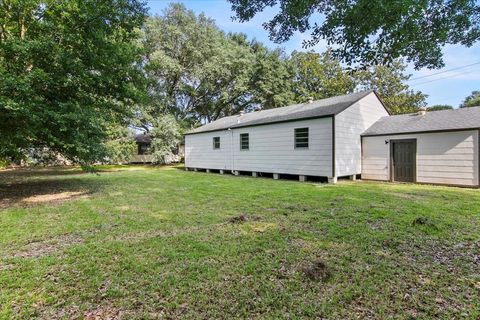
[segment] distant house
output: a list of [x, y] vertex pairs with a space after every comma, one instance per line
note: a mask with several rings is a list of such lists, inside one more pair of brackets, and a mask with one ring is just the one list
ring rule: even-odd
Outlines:
[[[150, 152], [151, 144], [152, 140], [151, 136], [147, 133], [141, 133], [136, 135], [135, 136], [135, 141], [137, 145], [136, 152], [131, 158], [129, 162], [132, 163], [153, 163], [153, 157]], [[167, 163], [174, 163], [179, 162], [183, 159], [184, 153], [184, 145], [180, 144], [176, 149], [172, 151], [172, 158], [167, 159]]]
[[193, 130], [185, 135], [185, 166], [187, 170], [217, 170], [221, 173], [228, 171], [234, 174], [247, 173], [254, 175], [265, 174], [278, 178], [282, 175], [298, 175], [303, 182], [310, 176], [327, 178], [329, 182], [335, 183], [339, 177], [349, 177], [353, 179], [360, 175], [365, 179], [446, 184], [472, 186], [479, 186], [479, 146], [480, 108], [441, 111], [395, 116], [391, 116], [375, 92], [367, 91], [306, 103], [223, 118]]
[[132, 155], [131, 160], [130, 158], [130, 163], [151, 163], [152, 161], [152, 156], [150, 153], [150, 147], [152, 139], [150, 135], [146, 133], [140, 133], [135, 135], [135, 141], [137, 146], [136, 150], [136, 154]]

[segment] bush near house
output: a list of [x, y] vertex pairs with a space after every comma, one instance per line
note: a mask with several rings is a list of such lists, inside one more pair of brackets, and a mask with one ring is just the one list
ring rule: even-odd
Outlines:
[[84, 173], [77, 168], [0, 171], [0, 319], [42, 318], [47, 319], [84, 318], [88, 319], [229, 318], [316, 318], [339, 319], [364, 318], [455, 318], [478, 319], [480, 315], [480, 255], [480, 198], [477, 190], [432, 186], [367, 182], [343, 182], [333, 185], [189, 172], [171, 167], [100, 166], [96, 175]]

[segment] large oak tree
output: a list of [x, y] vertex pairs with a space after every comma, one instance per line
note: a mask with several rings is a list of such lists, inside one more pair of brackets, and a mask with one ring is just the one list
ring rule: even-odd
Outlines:
[[29, 148], [46, 148], [78, 162], [90, 162], [101, 158], [105, 153], [104, 143], [108, 132], [107, 128], [114, 123], [121, 123], [128, 115], [128, 107], [136, 99], [140, 73], [137, 67], [139, 55], [138, 49], [131, 40], [136, 37], [137, 29], [142, 25], [146, 12], [144, 4], [138, 0], [1, 0], [0, 8], [0, 158], [18, 158]]

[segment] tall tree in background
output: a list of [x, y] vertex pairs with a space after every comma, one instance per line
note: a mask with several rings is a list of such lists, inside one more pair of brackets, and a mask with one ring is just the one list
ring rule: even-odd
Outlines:
[[465, 100], [461, 103], [460, 107], [462, 108], [471, 107], [475, 107], [480, 106], [480, 91], [473, 91], [472, 94], [465, 98]]
[[427, 111], [436, 111], [447, 110], [451, 110], [454, 108], [450, 105], [435, 105], [427, 107]]
[[124, 122], [128, 107], [137, 96], [136, 84], [140, 74], [135, 67], [139, 54], [131, 40], [136, 36], [135, 31], [143, 22], [146, 10], [142, 2], [135, 0], [67, 0], [63, 1], [47, 0], [0, 0], [0, 90], [0, 158], [10, 158], [20, 157], [23, 149], [32, 148], [48, 148], [76, 161], [93, 161], [104, 156], [104, 142], [108, 133], [105, 127], [114, 122]]
[[268, 109], [285, 106], [295, 102], [295, 98], [293, 90], [293, 84], [292, 80], [294, 75], [294, 66], [282, 49], [270, 50], [258, 41], [252, 41], [251, 46], [255, 56], [253, 74], [251, 78], [250, 89], [252, 98], [251, 103], [262, 109]]
[[293, 51], [291, 58], [292, 63], [294, 66], [294, 81], [293, 88], [295, 99], [298, 103], [306, 102], [310, 97], [314, 99], [321, 99], [353, 92], [356, 86], [354, 79], [346, 72], [337, 59], [333, 58], [330, 50], [321, 54], [313, 52], [299, 52]]
[[380, 65], [363, 70], [357, 71], [355, 75], [361, 89], [373, 89], [379, 94], [388, 110], [394, 114], [398, 114], [415, 112], [426, 106], [426, 95], [418, 91], [411, 90], [405, 82], [412, 76], [405, 73], [406, 67], [402, 62], [397, 60], [389, 66], [384, 66]]
[[139, 111], [145, 128], [156, 118], [170, 112], [177, 120], [188, 124], [212, 121], [224, 116], [235, 114], [243, 110], [252, 110], [260, 105], [268, 108], [286, 105], [291, 101], [292, 94], [289, 90], [291, 76], [284, 53], [280, 50], [270, 50], [256, 41], [248, 42], [244, 34], [226, 34], [219, 29], [212, 20], [201, 14], [197, 16], [180, 4], [172, 4], [165, 10], [163, 15], [149, 19], [145, 26], [142, 40], [145, 53], [145, 70], [149, 83], [150, 103]]
[[233, 35], [227, 36], [221, 30], [217, 28], [213, 20], [208, 18], [202, 14], [197, 17], [193, 12], [188, 10], [182, 4], [173, 4], [166, 9], [163, 16], [157, 16], [148, 20], [145, 26], [143, 42], [146, 58], [145, 70], [150, 84], [149, 92], [151, 97], [151, 109], [146, 111], [147, 123], [149, 116], [154, 118], [167, 113], [171, 113], [180, 121], [212, 121], [219, 117], [230, 113], [244, 105], [252, 64], [253, 56], [248, 46], [243, 43], [246, 39]]
[[480, 4], [475, 0], [398, 1], [372, 0], [349, 0], [229, 0], [240, 22], [247, 21], [266, 8], [277, 6], [280, 11], [269, 21], [264, 23], [264, 27], [269, 31], [271, 39], [277, 42], [283, 42], [289, 39], [295, 31], [306, 32], [311, 30], [311, 39], [305, 42], [304, 46], [313, 46], [323, 39], [336, 48], [333, 51], [334, 55], [347, 64], [361, 64], [365, 66], [379, 65], [388, 65], [403, 56], [407, 62], [412, 62], [417, 69], [424, 67], [437, 68], [444, 66], [442, 48], [448, 44], [459, 44], [469, 47], [480, 39]]

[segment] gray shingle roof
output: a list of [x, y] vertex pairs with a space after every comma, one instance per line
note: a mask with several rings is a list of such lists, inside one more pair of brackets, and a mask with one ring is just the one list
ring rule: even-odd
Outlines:
[[191, 134], [205, 132], [256, 125], [285, 121], [335, 115], [341, 112], [369, 94], [374, 91], [371, 90], [328, 98], [312, 102], [265, 110], [226, 117], [220, 119], [190, 131], [186, 134]]
[[466, 108], [450, 110], [436, 111], [428, 112], [424, 115], [414, 114], [409, 114], [383, 117], [376, 122], [361, 135], [365, 136], [380, 135], [406, 133], [437, 131], [442, 131], [480, 128], [480, 107], [475, 107], [471, 108]]
[[152, 138], [151, 137], [149, 134], [145, 133], [140, 133], [135, 135], [135, 141], [138, 143], [151, 143]]

